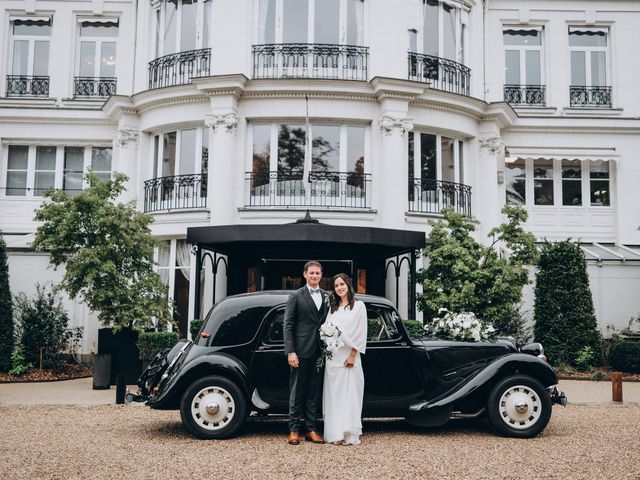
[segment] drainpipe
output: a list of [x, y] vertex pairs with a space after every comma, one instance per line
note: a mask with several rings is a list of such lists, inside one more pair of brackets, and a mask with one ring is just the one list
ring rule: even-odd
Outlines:
[[487, 66], [486, 57], [486, 53], [488, 49], [486, 32], [487, 30], [487, 17], [489, 8], [490, 0], [484, 0], [483, 15], [483, 23], [482, 21], [483, 28], [483, 46], [484, 50], [482, 55], [483, 63], [482, 67], [483, 69], [483, 99], [486, 103], [487, 90], [486, 81], [486, 64]]

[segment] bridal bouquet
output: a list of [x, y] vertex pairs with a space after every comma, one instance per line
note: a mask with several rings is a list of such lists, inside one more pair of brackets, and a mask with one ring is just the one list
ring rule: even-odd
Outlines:
[[497, 334], [494, 328], [491, 324], [484, 324], [471, 312], [464, 312], [455, 314], [443, 308], [439, 310], [439, 313], [444, 313], [443, 317], [434, 319], [434, 321], [424, 327], [428, 335], [437, 338], [452, 340], [472, 341], [491, 340], [495, 339]]
[[341, 330], [336, 326], [330, 323], [324, 323], [320, 329], [320, 340], [324, 343], [324, 347], [321, 350], [320, 356], [316, 363], [317, 370], [320, 370], [324, 365], [327, 358], [330, 359], [333, 357], [333, 353], [345, 344], [340, 341]]

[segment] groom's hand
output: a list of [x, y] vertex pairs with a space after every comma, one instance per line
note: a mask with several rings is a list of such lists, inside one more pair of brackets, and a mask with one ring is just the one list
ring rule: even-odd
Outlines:
[[299, 361], [296, 353], [292, 353], [288, 354], [288, 364], [293, 368], [298, 368], [299, 366]]

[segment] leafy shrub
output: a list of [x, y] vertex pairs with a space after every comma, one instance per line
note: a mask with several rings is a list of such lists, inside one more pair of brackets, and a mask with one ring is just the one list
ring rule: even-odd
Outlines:
[[616, 370], [627, 373], [640, 373], [640, 342], [635, 342], [623, 341], [613, 346], [609, 354], [609, 364]]
[[425, 337], [426, 335], [423, 324], [416, 320], [403, 320], [403, 323], [408, 332], [409, 336], [413, 339], [420, 339]]
[[160, 352], [175, 345], [179, 341], [179, 336], [177, 332], [160, 331], [162, 332], [143, 332], [139, 334], [137, 344], [140, 354], [140, 359], [144, 361], [151, 361]]
[[12, 368], [9, 372], [10, 374], [18, 376], [22, 375], [28, 372], [33, 366], [31, 363], [26, 362], [25, 358], [22, 351], [22, 347], [18, 346], [14, 351], [11, 357], [12, 363]]
[[12, 368], [12, 353], [14, 346], [14, 333], [12, 313], [13, 308], [9, 284], [9, 279], [8, 264], [6, 252], [6, 243], [0, 234], [0, 372], [5, 372]]
[[15, 319], [17, 336], [26, 362], [38, 366], [40, 362], [40, 352], [42, 348], [42, 364], [43, 368], [57, 369], [63, 362], [64, 353], [74, 349], [82, 336], [82, 328], [68, 329], [69, 318], [61, 303], [61, 299], [55, 295], [51, 290], [37, 284], [35, 297], [29, 298], [21, 293], [15, 296]]
[[607, 376], [606, 375], [603, 371], [599, 370], [597, 370], [592, 373], [591, 378], [592, 381], [603, 381], [607, 380]]
[[593, 350], [588, 346], [584, 346], [578, 353], [575, 360], [575, 365], [577, 370], [584, 372], [591, 371], [594, 354]]
[[[489, 232], [489, 245], [482, 245], [471, 235], [476, 226], [470, 219], [447, 208], [443, 209], [443, 221], [429, 221], [432, 227], [426, 252], [428, 266], [417, 272], [417, 278], [424, 290], [417, 299], [419, 309], [425, 313], [425, 324], [431, 324], [439, 315], [439, 309], [444, 308], [452, 312], [472, 312], [484, 321], [493, 324], [499, 335], [514, 335], [513, 331], [502, 331], [499, 327], [514, 317], [514, 310], [521, 300], [523, 286], [529, 283], [529, 272], [526, 266], [536, 263], [538, 255], [533, 234], [524, 231], [521, 225], [527, 218], [527, 212], [521, 207], [507, 206], [501, 212], [507, 217], [507, 221]], [[499, 253], [503, 246], [511, 253], [506, 257]]]
[[200, 319], [193, 319], [191, 322], [190, 327], [190, 331], [192, 340], [195, 342], [197, 336], [204, 322], [204, 320]]
[[590, 365], [598, 365], [602, 363], [601, 337], [598, 331], [586, 268], [586, 260], [578, 242], [567, 240], [553, 243], [547, 241], [543, 246], [536, 276], [535, 297], [535, 319], [534, 334], [536, 341], [541, 342], [549, 359], [553, 364], [564, 363], [575, 365], [580, 351], [586, 347], [590, 348], [593, 355]]

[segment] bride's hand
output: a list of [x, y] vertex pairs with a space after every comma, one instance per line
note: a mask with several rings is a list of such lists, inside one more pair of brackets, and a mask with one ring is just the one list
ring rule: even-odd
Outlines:
[[344, 362], [344, 364], [343, 364], [345, 368], [353, 368], [355, 364], [357, 350], [353, 349], [352, 350], [350, 354]]

